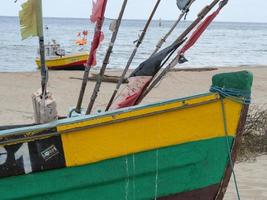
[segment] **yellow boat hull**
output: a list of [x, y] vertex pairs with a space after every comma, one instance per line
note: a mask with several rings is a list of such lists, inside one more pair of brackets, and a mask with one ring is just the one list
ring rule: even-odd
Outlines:
[[[48, 69], [55, 70], [63, 70], [61, 69], [68, 70], [80, 70], [84, 69], [84, 65], [86, 62], [88, 58], [89, 54], [88, 52], [81, 52], [83, 53], [70, 54], [65, 56], [59, 57], [61, 56], [56, 57], [46, 58], [46, 65]], [[41, 68], [40, 58], [36, 58], [36, 60], [35, 61], [39, 69], [40, 68]]]

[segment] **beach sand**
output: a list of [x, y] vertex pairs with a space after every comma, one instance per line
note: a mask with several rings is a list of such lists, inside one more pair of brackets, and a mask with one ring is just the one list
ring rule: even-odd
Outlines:
[[[229, 72], [243, 70], [250, 70], [254, 75], [254, 79], [252, 99], [252, 105], [263, 107], [267, 107], [267, 66], [260, 66], [252, 67], [248, 66], [246, 67], [227, 67], [212, 71], [194, 72], [181, 71], [177, 72], [170, 72], [147, 97], [142, 103], [144, 104], [174, 98], [184, 97], [208, 92], [211, 84], [211, 79], [214, 74], [225, 72]], [[40, 87], [40, 76], [39, 72], [27, 72], [23, 73], [0, 73], [0, 125], [8, 125], [28, 123], [33, 123], [33, 111], [31, 99], [31, 95]], [[239, 185], [242, 200], [267, 200], [267, 156], [260, 156], [257, 162], [251, 163], [240, 163], [236, 165], [236, 173]], [[71, 107], [76, 105], [81, 83], [78, 79], [82, 77], [83, 72], [79, 71], [51, 71], [49, 75], [49, 88], [57, 102], [58, 111], [60, 115], [66, 115]], [[103, 83], [94, 110], [102, 109], [108, 101], [115, 87], [115, 84], [109, 83]], [[85, 95], [83, 107], [87, 107], [95, 82], [89, 82]], [[233, 181], [231, 181], [226, 197], [227, 200], [237, 199], [235, 194]], [[119, 70], [106, 73], [113, 75], [120, 75]]]
[[[241, 200], [267, 200], [267, 155], [258, 156], [255, 162], [247, 162], [237, 163], [235, 166], [235, 172]], [[238, 200], [237, 195], [233, 178], [233, 176], [232, 176], [224, 199], [227, 200]]]
[[[267, 66], [259, 66], [257, 67], [251, 67], [221, 68], [217, 70], [197, 72], [187, 71], [170, 72], [144, 100], [142, 104], [150, 103], [168, 99], [184, 97], [208, 92], [211, 84], [211, 79], [214, 74], [233, 71], [248, 70], [254, 74], [254, 78], [252, 100], [252, 105], [263, 106], [267, 106]], [[0, 125], [7, 125], [29, 123], [33, 123], [33, 111], [31, 97], [32, 93], [36, 91], [40, 86], [40, 76], [39, 72], [25, 72], [23, 73], [0, 73]], [[81, 84], [81, 80], [79, 80], [83, 75], [83, 71], [50, 71], [48, 88], [56, 100], [59, 115], [66, 115], [71, 107], [75, 107], [79, 93]], [[103, 108], [107, 103], [115, 87], [115, 83], [103, 83], [94, 108], [96, 110]], [[94, 87], [95, 83], [90, 81], [88, 83], [84, 99], [83, 107], [86, 108], [89, 102], [90, 96]], [[110, 75], [118, 75], [122, 72], [117, 71], [107, 72]]]

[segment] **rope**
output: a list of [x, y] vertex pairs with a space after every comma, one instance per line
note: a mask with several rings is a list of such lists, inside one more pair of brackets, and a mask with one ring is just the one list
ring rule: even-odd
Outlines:
[[156, 152], [156, 166], [155, 181], [155, 187], [154, 196], [154, 200], [157, 200], [158, 190], [158, 183], [159, 169], [159, 149], [157, 149]]
[[135, 178], [136, 171], [135, 158], [135, 154], [132, 154], [132, 158], [133, 170], [133, 200], [137, 199], [136, 198], [136, 193]]
[[210, 90], [212, 92], [219, 92], [222, 97], [226, 97], [236, 102], [244, 104], [250, 104], [251, 102], [251, 96], [250, 98], [251, 93], [247, 91], [239, 89], [229, 88], [230, 89], [223, 88], [216, 86], [212, 86]]
[[129, 167], [128, 160], [128, 156], [126, 156], [125, 161], [126, 176], [125, 179], [125, 199], [128, 200], [129, 190], [129, 180], [130, 182], [129, 175]]
[[227, 146], [228, 155], [229, 157], [230, 165], [232, 172], [234, 180], [236, 192], [237, 194], [237, 199], [240, 200], [240, 195], [239, 191], [236, 177], [234, 169], [234, 166], [231, 154], [231, 149], [229, 139], [227, 124], [226, 117], [225, 109], [223, 100], [221, 97], [221, 102], [223, 118], [224, 126], [225, 138]]

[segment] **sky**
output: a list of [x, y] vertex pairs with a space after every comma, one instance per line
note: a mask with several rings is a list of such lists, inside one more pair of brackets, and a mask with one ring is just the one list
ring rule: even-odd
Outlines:
[[[237, 22], [252, 22], [267, 23], [267, 0], [229, 0], [228, 4], [220, 15], [216, 19], [216, 21]], [[43, 0], [43, 13], [44, 17], [58, 17], [81, 18], [87, 18], [90, 16], [92, 5], [92, 0]], [[128, 0], [128, 3], [124, 17], [126, 19], [147, 19], [156, 1], [157, 0]], [[179, 10], [176, 6], [176, 0], [161, 0], [159, 8], [155, 15], [155, 19], [172, 20], [176, 19], [179, 14]], [[0, 16], [17, 16], [20, 9], [20, 5], [26, 0], [18, 0], [17, 3], [14, 3], [15, 0], [1, 0]], [[107, 10], [105, 16], [109, 18], [117, 18], [121, 5], [123, 0], [108, 0]], [[211, 0], [196, 0], [192, 7], [187, 19], [189, 20], [193, 20], [198, 12], [207, 4], [211, 2]]]

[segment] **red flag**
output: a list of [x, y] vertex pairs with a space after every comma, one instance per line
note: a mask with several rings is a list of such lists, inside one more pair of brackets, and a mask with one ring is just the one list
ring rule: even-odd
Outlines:
[[88, 64], [90, 64], [90, 66], [95, 66], [97, 64], [96, 59], [96, 54], [98, 47], [101, 41], [102, 42], [104, 39], [104, 34], [102, 31], [99, 33], [95, 33], [94, 39], [92, 44], [91, 51], [92, 57], [91, 59], [89, 58]]
[[184, 54], [187, 50], [193, 46], [202, 34], [207, 28], [214, 19], [219, 13], [221, 9], [221, 7], [218, 8], [218, 9], [204, 20], [193, 33], [190, 38], [183, 47], [178, 53], [179, 54]]
[[103, 23], [105, 10], [106, 8], [107, 0], [97, 0], [97, 2], [96, 2], [93, 0], [93, 8], [92, 12], [91, 19], [92, 22], [96, 22], [96, 26], [94, 36], [92, 43], [89, 57], [86, 65], [90, 67], [96, 65], [96, 52], [100, 42], [101, 38], [101, 31]]
[[92, 14], [90, 18], [91, 22], [95, 23], [97, 21], [102, 18], [103, 7], [106, 5], [104, 5], [106, 0], [97, 0], [96, 2], [93, 0], [92, 3], [93, 3]]
[[90, 54], [87, 62], [88, 66], [95, 66], [96, 64], [96, 52], [100, 42], [100, 39], [101, 31], [99, 32], [95, 32], [94, 38], [92, 44]]

